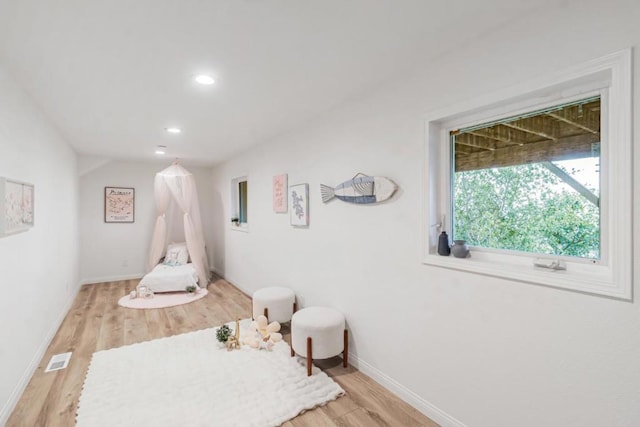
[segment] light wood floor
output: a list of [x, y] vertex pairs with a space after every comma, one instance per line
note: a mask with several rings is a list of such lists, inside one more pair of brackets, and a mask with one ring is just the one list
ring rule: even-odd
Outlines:
[[[209, 293], [206, 297], [187, 305], [155, 310], [137, 310], [120, 308], [117, 304], [118, 299], [136, 288], [137, 280], [123, 281], [83, 286], [9, 420], [7, 426], [74, 426], [76, 407], [89, 363], [93, 352], [220, 325], [239, 317], [250, 317], [251, 299], [221, 278], [209, 285]], [[387, 426], [438, 426], [429, 419], [363, 374], [351, 367], [344, 369], [338, 357], [315, 363], [341, 385], [347, 394], [325, 406], [307, 412], [285, 423], [282, 427], [323, 426], [360, 426], [364, 427]], [[52, 355], [69, 351], [73, 352], [69, 368], [60, 371], [44, 373], [44, 369]], [[287, 340], [288, 329], [284, 326], [283, 331]]]

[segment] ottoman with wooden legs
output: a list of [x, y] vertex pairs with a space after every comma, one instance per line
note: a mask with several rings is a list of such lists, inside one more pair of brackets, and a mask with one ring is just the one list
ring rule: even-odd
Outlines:
[[280, 323], [284, 323], [289, 322], [296, 311], [295, 293], [291, 289], [284, 287], [267, 287], [255, 291], [252, 297], [252, 316], [255, 320], [259, 315], [263, 315], [271, 322], [276, 321]]
[[334, 309], [325, 307], [308, 307], [300, 310], [293, 314], [291, 321], [291, 356], [297, 355], [307, 358], [307, 373], [309, 377], [312, 372], [312, 359], [324, 359], [336, 356], [343, 352], [343, 367], [348, 367], [348, 333], [345, 327], [345, 319], [342, 313]]

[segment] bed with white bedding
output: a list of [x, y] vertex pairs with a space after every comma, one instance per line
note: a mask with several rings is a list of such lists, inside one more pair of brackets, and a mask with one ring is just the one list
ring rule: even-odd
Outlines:
[[143, 277], [138, 286], [148, 286], [154, 293], [163, 292], [185, 291], [187, 286], [197, 286], [198, 276], [195, 268], [191, 262], [183, 265], [174, 265], [158, 264], [153, 270]]

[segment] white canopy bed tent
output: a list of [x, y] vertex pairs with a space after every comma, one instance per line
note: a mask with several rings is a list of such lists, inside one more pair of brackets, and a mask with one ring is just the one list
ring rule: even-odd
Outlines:
[[[138, 286], [146, 286], [154, 292], [184, 291], [188, 285], [196, 285], [196, 279], [201, 287], [207, 288], [209, 277], [209, 267], [204, 240], [195, 180], [192, 174], [175, 161], [171, 166], [156, 174], [154, 188], [157, 216], [149, 253], [147, 269], [149, 273], [143, 278]], [[158, 264], [165, 257], [164, 263]]]

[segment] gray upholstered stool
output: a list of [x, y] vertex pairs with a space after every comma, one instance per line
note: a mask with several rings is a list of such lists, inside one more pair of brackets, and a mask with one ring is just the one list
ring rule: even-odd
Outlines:
[[282, 323], [289, 322], [296, 310], [295, 294], [291, 289], [284, 287], [267, 287], [255, 291], [252, 298], [252, 315], [254, 319], [263, 314], [271, 322], [276, 321]]
[[309, 307], [296, 312], [293, 316], [291, 322], [291, 357], [297, 354], [307, 358], [307, 372], [310, 377], [312, 370], [312, 360], [329, 358], [343, 353], [343, 367], [348, 367], [348, 332], [345, 328], [345, 319], [342, 313], [334, 309], [325, 307]]

